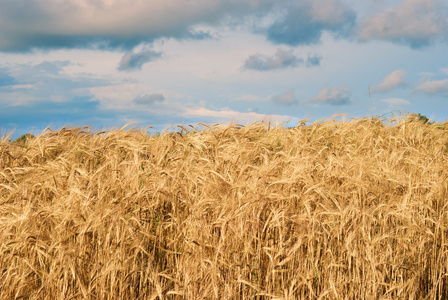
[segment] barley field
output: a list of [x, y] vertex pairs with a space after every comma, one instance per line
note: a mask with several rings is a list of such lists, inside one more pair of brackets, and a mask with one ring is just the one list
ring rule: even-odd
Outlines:
[[333, 119], [307, 124], [304, 120], [291, 129], [272, 123], [255, 123], [251, 125], [198, 125], [194, 128], [180, 126], [175, 130], [152, 136], [142, 129], [124, 129], [95, 133], [88, 128], [64, 128], [57, 131], [46, 130], [38, 136], [11, 141], [5, 136], [0, 143], [0, 299], [448, 299], [448, 123], [427, 123], [412, 115], [389, 119], [368, 118], [337, 121]]

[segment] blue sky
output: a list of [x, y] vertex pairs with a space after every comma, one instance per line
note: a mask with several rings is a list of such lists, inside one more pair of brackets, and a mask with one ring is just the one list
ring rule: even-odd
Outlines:
[[441, 0], [410, 0], [396, 1], [374, 0], [163, 0], [5, 0], [0, 2], [0, 135], [15, 130], [14, 138], [31, 130], [38, 132], [47, 126], [56, 129], [62, 126], [91, 126], [97, 130], [116, 128], [128, 123], [140, 127], [153, 126], [159, 131], [170, 125], [182, 124], [239, 122], [243, 124], [265, 120], [287, 122], [291, 127], [304, 118], [314, 120], [328, 118], [335, 114], [345, 114], [349, 117], [376, 116], [398, 111], [420, 113], [441, 122], [448, 118], [448, 2]]

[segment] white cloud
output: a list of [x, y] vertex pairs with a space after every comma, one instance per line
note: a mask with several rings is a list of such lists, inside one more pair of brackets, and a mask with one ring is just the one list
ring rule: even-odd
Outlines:
[[416, 48], [424, 46], [440, 38], [448, 38], [448, 16], [446, 4], [443, 2], [435, 0], [405, 0], [397, 6], [390, 8], [375, 16], [370, 16], [366, 17], [361, 21], [359, 34], [361, 39], [366, 40], [379, 39], [408, 44], [412, 47]]
[[390, 106], [401, 106], [410, 104], [410, 102], [406, 100], [399, 98], [385, 98], [387, 99], [383, 99], [380, 101], [386, 103]]
[[448, 79], [443, 79], [445, 80], [433, 81], [428, 80], [416, 87], [415, 91], [418, 91], [423, 92], [430, 95], [434, 95], [438, 94], [443, 95], [448, 95]]
[[378, 85], [373, 87], [373, 92], [382, 92], [389, 91], [397, 87], [403, 86], [408, 84], [404, 81], [404, 77], [407, 73], [403, 70], [395, 70], [384, 78], [382, 82]]
[[236, 111], [229, 109], [224, 109], [217, 111], [212, 110], [202, 107], [198, 107], [194, 108], [186, 108], [182, 115], [185, 117], [191, 117], [212, 118], [217, 122], [229, 121], [240, 122], [249, 122], [247, 123], [266, 121], [272, 121], [285, 122], [289, 121], [294, 122], [298, 122], [298, 119], [290, 116], [282, 115], [274, 115], [260, 114], [253, 112], [242, 112]]
[[316, 97], [309, 99], [309, 102], [320, 103], [325, 103], [333, 105], [344, 105], [350, 103], [350, 93], [349, 89], [345, 87], [331, 88], [324, 87], [319, 93]]

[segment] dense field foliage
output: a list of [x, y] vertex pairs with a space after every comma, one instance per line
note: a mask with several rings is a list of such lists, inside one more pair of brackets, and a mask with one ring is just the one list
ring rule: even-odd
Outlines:
[[3, 139], [0, 143], [0, 299], [318, 299], [446, 299], [448, 295], [448, 130], [446, 124], [430, 124], [409, 116], [389, 123], [384, 120], [366, 119], [337, 122], [333, 120], [289, 128], [267, 124], [219, 126], [198, 126], [195, 131], [179, 127], [179, 133], [170, 132], [157, 136], [147, 134], [141, 130], [117, 130], [106, 133], [95, 133], [83, 128], [49, 131], [13, 142]]

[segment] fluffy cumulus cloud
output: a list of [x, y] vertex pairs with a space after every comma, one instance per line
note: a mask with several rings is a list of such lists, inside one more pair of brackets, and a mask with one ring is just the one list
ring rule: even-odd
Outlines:
[[431, 0], [404, 0], [398, 5], [382, 12], [377, 15], [365, 17], [361, 22], [359, 34], [361, 39], [365, 40], [378, 39], [407, 44], [414, 48], [423, 47], [440, 38], [445, 39], [448, 37], [448, 9], [445, 1]]
[[429, 95], [441, 95], [448, 96], [448, 79], [443, 79], [445, 80], [433, 81], [427, 80], [416, 87], [415, 91], [419, 92], [423, 92]]
[[310, 99], [309, 98], [309, 102], [314, 103], [324, 103], [334, 105], [344, 105], [350, 103], [350, 92], [348, 88], [344, 87], [330, 88], [324, 87], [318, 94], [317, 96]]
[[128, 71], [141, 70], [142, 66], [147, 63], [158, 59], [161, 57], [161, 53], [151, 50], [145, 50], [137, 53], [127, 52], [129, 53], [124, 54], [120, 61], [118, 69], [122, 71]]
[[276, 53], [271, 57], [258, 54], [251, 56], [245, 61], [244, 68], [249, 69], [262, 71], [292, 67], [298, 66], [299, 64], [303, 63], [303, 59], [301, 59], [294, 55], [292, 50], [288, 51], [286, 50], [278, 49]]
[[406, 81], [404, 79], [406, 72], [403, 70], [396, 70], [391, 73], [385, 77], [381, 83], [373, 87], [373, 92], [386, 92], [398, 87], [407, 85]]
[[272, 97], [272, 101], [275, 103], [283, 105], [293, 105], [298, 103], [298, 99], [296, 97], [293, 90], [288, 92], [283, 94], [277, 95]]
[[161, 102], [165, 100], [165, 97], [162, 95], [164, 94], [145, 94], [145, 95], [137, 97], [132, 101], [137, 104], [141, 104], [146, 105], [151, 104], [155, 102]]
[[321, 36], [324, 31], [330, 31], [338, 35], [342, 36], [346, 35], [355, 23], [356, 15], [354, 11], [339, 0], [310, 0], [306, 1], [290, 1], [284, 4], [284, 10], [280, 17], [275, 20], [271, 25], [266, 28], [267, 39], [273, 43], [282, 44], [293, 46], [313, 44], [320, 42]]

